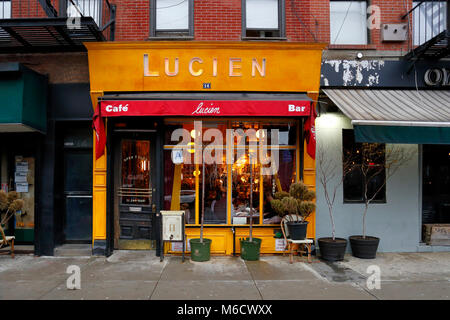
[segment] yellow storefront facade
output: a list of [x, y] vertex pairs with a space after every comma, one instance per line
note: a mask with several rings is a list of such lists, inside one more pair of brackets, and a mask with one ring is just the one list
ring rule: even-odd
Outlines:
[[[87, 43], [89, 63], [91, 97], [94, 110], [104, 125], [105, 144], [99, 143], [99, 130], [94, 131], [93, 174], [93, 252], [108, 254], [117, 249], [152, 249], [159, 238], [158, 228], [154, 216], [160, 210], [186, 210], [186, 239], [199, 238], [201, 211], [205, 208], [204, 237], [212, 239], [211, 253], [222, 255], [239, 254], [239, 238], [248, 237], [250, 219], [243, 214], [248, 206], [256, 208], [257, 213], [253, 219], [253, 236], [262, 239], [261, 254], [282, 253], [276, 244], [275, 234], [280, 230], [280, 223], [266, 208], [274, 192], [287, 191], [291, 183], [301, 180], [311, 189], [315, 191], [315, 161], [308, 155], [303, 133], [305, 120], [310, 113], [305, 106], [314, 107], [318, 97], [323, 44], [307, 44], [271, 42], [139, 42]], [[269, 175], [263, 174], [263, 164], [257, 162], [249, 172], [249, 149], [240, 154], [234, 139], [227, 135], [229, 130], [255, 130], [257, 138], [271, 130], [280, 131], [279, 156], [279, 172]], [[209, 164], [195, 161], [194, 141], [199, 136], [208, 141], [208, 131], [223, 134], [223, 139], [214, 152], [224, 159], [230, 155], [235, 161]], [[177, 129], [184, 129], [192, 139], [182, 154], [173, 138]], [[308, 238], [315, 238], [315, 213], [309, 217]], [[178, 247], [166, 243], [165, 252], [172, 253], [179, 251]], [[248, 202], [251, 189], [253, 202]], [[185, 161], [176, 162], [177, 155]], [[186, 155], [193, 158], [186, 163]], [[205, 178], [201, 175], [204, 168]]]

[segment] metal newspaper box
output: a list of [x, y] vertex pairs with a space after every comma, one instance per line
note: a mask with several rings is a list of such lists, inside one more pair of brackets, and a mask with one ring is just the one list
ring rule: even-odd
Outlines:
[[182, 260], [184, 263], [185, 249], [185, 211], [160, 211], [161, 215], [161, 229], [162, 227], [161, 233], [160, 260], [163, 261], [164, 257], [163, 255], [164, 251], [164, 242], [183, 242], [182, 255]]

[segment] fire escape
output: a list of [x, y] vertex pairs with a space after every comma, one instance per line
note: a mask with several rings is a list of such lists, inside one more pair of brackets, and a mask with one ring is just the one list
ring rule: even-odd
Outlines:
[[430, 1], [414, 1], [412, 9], [403, 16], [402, 19], [408, 19], [412, 36], [412, 43], [411, 50], [403, 58], [408, 61], [427, 60], [439, 60], [450, 56], [450, 32], [448, 28], [450, 25], [450, 6], [448, 1], [428, 0]]
[[114, 41], [116, 7], [106, 0], [3, 0], [0, 3], [0, 53], [76, 51], [86, 51], [83, 42], [98, 41]]

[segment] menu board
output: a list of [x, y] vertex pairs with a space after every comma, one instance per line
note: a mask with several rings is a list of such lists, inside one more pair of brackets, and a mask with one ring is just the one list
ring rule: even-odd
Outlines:
[[15, 172], [14, 178], [16, 186], [16, 191], [20, 193], [27, 193], [28, 191], [28, 176], [29, 168], [28, 163], [27, 161], [23, 161], [23, 157], [17, 157], [16, 159]]

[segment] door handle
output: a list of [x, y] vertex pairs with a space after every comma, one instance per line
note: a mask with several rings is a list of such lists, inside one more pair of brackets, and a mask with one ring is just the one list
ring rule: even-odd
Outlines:
[[156, 204], [152, 204], [152, 212], [155, 213], [156, 213]]
[[92, 198], [92, 195], [66, 195], [67, 198]]

